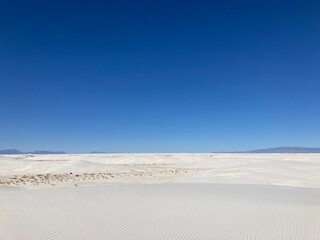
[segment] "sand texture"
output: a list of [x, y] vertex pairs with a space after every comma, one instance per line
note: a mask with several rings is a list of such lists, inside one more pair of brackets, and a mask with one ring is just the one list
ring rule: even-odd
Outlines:
[[320, 154], [112, 154], [70, 155], [14, 155], [0, 156], [0, 240], [72, 239], [241, 239], [261, 239], [288, 240], [320, 239]]

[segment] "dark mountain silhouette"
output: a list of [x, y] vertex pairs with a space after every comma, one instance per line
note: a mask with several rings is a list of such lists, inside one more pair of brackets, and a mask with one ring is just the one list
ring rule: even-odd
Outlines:
[[65, 152], [61, 151], [38, 151], [26, 152], [22, 152], [16, 149], [3, 149], [5, 150], [0, 150], [0, 154], [65, 154]]
[[[247, 151], [227, 152], [219, 152], [222, 153], [320, 153], [320, 148], [299, 147], [277, 147], [273, 148], [259, 149]], [[5, 150], [0, 150], [0, 154], [66, 154], [65, 152], [61, 151], [41, 151], [23, 152], [16, 149], [3, 149]], [[102, 154], [107, 152], [93, 151], [89, 153], [96, 154]]]
[[247, 153], [320, 153], [320, 148], [316, 148], [300, 147], [277, 147], [275, 148], [259, 149], [255, 150], [247, 151]]
[[24, 153], [16, 149], [3, 149], [5, 150], [0, 150], [0, 154], [22, 154]]

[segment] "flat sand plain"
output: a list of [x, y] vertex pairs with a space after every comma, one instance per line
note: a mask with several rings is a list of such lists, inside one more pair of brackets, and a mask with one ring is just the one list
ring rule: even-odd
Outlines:
[[51, 155], [0, 155], [0, 239], [143, 239], [320, 239], [320, 154], [172, 154], [79, 154]]

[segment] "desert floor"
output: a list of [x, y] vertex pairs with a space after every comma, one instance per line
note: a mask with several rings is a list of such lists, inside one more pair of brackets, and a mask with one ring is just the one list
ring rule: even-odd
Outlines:
[[0, 239], [168, 239], [320, 239], [320, 154], [172, 154], [75, 154], [53, 155], [0, 155]]

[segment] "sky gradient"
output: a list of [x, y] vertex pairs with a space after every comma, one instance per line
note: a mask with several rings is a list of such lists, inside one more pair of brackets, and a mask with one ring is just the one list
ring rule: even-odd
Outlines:
[[0, 3], [0, 149], [17, 148], [23, 151], [42, 150], [60, 150], [68, 152], [85, 152], [97, 150], [111, 152], [199, 152], [244, 150], [280, 146], [299, 146], [320, 147], [320, 1], [50, 1], [13, 1], [5, 0]]

